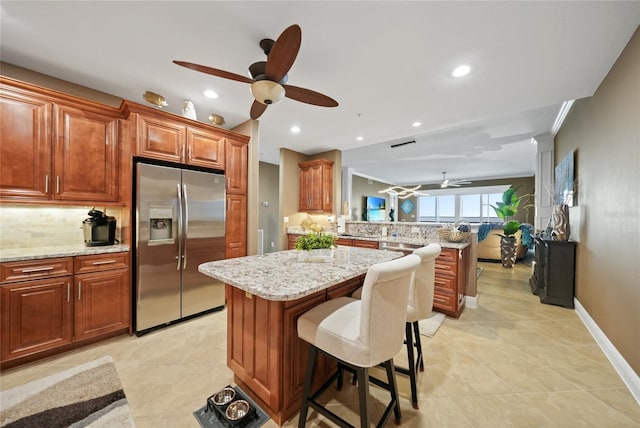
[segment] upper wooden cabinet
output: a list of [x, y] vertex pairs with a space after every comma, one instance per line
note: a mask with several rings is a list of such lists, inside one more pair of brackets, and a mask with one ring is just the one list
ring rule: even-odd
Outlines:
[[236, 139], [227, 139], [227, 146], [226, 161], [227, 167], [225, 173], [227, 177], [227, 192], [233, 194], [247, 195], [247, 182], [248, 178], [247, 174], [248, 168], [248, 141]]
[[226, 135], [216, 129], [205, 125], [199, 127], [196, 123], [188, 124], [183, 120], [166, 113], [136, 105], [134, 108], [137, 112], [137, 155], [160, 160], [221, 170], [225, 170], [225, 163]]
[[322, 159], [299, 163], [300, 171], [299, 211], [306, 212], [332, 212], [333, 208], [333, 161]]
[[89, 203], [118, 202], [118, 152], [117, 123], [119, 111], [110, 107], [72, 98], [39, 88], [38, 92], [29, 90], [26, 84], [15, 87], [8, 85], [3, 78], [0, 87], [0, 133], [2, 137], [0, 148], [0, 199], [9, 202], [34, 202], [57, 201]]

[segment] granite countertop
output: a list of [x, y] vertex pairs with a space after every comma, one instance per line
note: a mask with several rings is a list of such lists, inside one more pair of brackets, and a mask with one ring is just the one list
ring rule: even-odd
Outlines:
[[121, 244], [102, 246], [88, 247], [83, 244], [75, 244], [73, 245], [50, 247], [28, 248], [13, 249], [0, 251], [0, 262], [7, 262], [25, 260], [32, 260], [48, 258], [64, 257], [111, 253], [120, 252], [129, 252], [130, 245]]
[[[336, 234], [337, 238], [354, 239], [368, 241], [382, 242], [392, 244], [406, 244], [420, 246], [424, 246], [434, 242], [439, 244], [442, 248], [463, 249], [470, 245], [470, 242], [455, 243], [444, 240], [427, 240], [420, 238], [395, 237], [389, 236], [362, 236], [346, 234]], [[301, 235], [307, 232], [293, 231], [288, 231], [288, 234], [297, 235]]]
[[199, 265], [199, 272], [265, 299], [275, 301], [295, 300], [322, 290], [357, 276], [365, 274], [370, 266], [376, 263], [388, 261], [402, 256], [401, 252], [342, 246], [338, 247], [332, 251], [332, 262], [304, 262], [298, 261], [299, 250], [289, 250], [271, 253], [261, 256], [250, 256], [209, 262]]

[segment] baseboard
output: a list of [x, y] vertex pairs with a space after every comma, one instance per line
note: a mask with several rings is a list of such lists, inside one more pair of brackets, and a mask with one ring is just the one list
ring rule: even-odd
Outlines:
[[476, 309], [478, 306], [477, 302], [478, 296], [465, 296], [465, 306], [472, 309]]
[[594, 338], [621, 378], [640, 406], [640, 378], [631, 367], [603, 332], [576, 298], [574, 298], [575, 311], [587, 329]]

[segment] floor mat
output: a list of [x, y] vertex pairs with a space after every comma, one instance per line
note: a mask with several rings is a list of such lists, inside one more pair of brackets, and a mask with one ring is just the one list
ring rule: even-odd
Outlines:
[[419, 321], [420, 334], [424, 336], [431, 337], [435, 334], [445, 320], [446, 316], [444, 313], [434, 311], [427, 319]]

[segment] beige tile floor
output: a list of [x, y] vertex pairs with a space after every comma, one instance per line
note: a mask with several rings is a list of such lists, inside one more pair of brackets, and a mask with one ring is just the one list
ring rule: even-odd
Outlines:
[[[539, 303], [537, 296], [532, 295], [528, 285], [529, 267], [520, 263], [512, 270], [493, 263], [480, 263], [484, 270], [478, 281], [478, 309], [465, 309], [459, 320], [448, 318], [433, 338], [423, 340], [427, 368], [419, 378], [420, 410], [412, 410], [409, 400], [409, 387], [405, 377], [398, 377], [403, 415], [402, 427], [640, 427], [640, 408], [573, 310]], [[4, 371], [0, 377], [1, 388], [6, 389], [105, 355], [111, 355], [115, 361], [137, 428], [179, 427], [199, 427], [191, 412], [205, 403], [206, 397], [232, 381], [232, 374], [225, 364], [225, 310], [178, 324], [141, 337], [122, 337], [14, 369]], [[348, 385], [339, 393], [330, 388], [325, 401], [347, 419], [358, 424], [356, 388]], [[378, 418], [388, 395], [372, 386], [372, 417]], [[313, 411], [306, 426], [327, 427], [332, 425]], [[284, 425], [297, 427], [297, 416]], [[264, 427], [271, 428], [278, 426], [270, 420]], [[396, 360], [401, 364], [402, 352]]]

